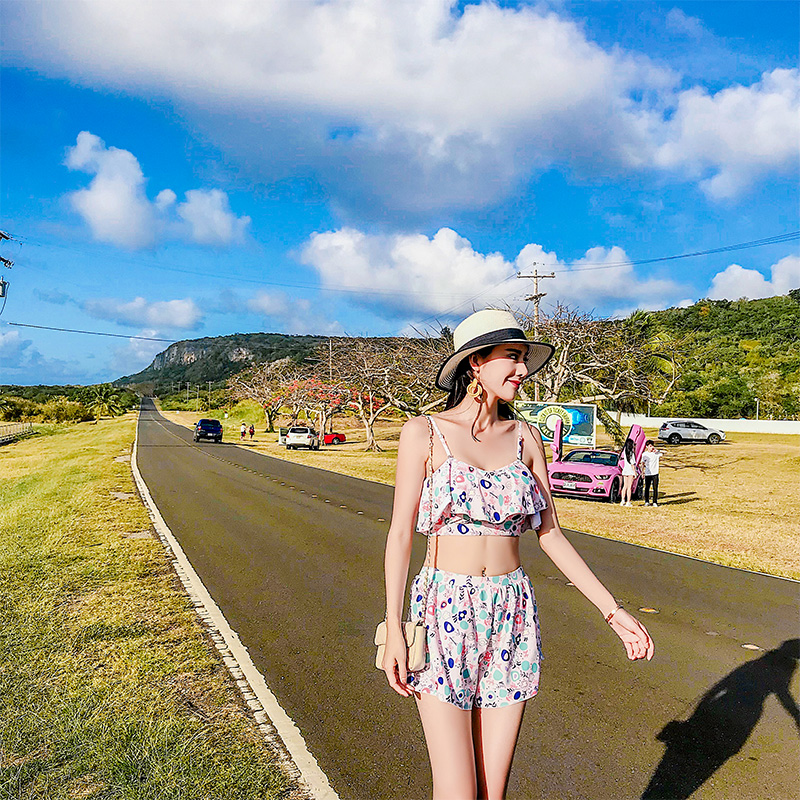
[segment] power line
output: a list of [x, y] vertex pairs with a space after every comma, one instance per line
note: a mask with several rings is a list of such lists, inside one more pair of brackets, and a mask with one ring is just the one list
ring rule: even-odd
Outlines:
[[746, 249], [800, 240], [800, 231], [794, 231], [770, 237], [722, 247], [676, 255], [592, 265], [586, 265], [574, 268], [556, 269], [555, 272], [570, 273], [584, 271], [617, 268], [628, 266], [634, 266], [697, 257], [701, 256]]
[[120, 334], [92, 331], [54, 327], [23, 323], [5, 321], [4, 324], [17, 327], [22, 327], [39, 329], [62, 332], [66, 332], [83, 334], [109, 337], [164, 342], [174, 343], [177, 339], [171, 339]]
[[[516, 276], [516, 272], [507, 276], [491, 286], [485, 288], [467, 300], [461, 301], [454, 306], [444, 311], [437, 312], [414, 323], [421, 326], [426, 324], [441, 317], [447, 317], [466, 304], [474, 302], [476, 299], [487, 292], [492, 291]], [[400, 335], [400, 329], [396, 335]]]
[[[116, 261], [154, 269], [201, 277], [213, 278], [243, 282], [257, 285], [307, 289], [326, 292], [349, 293], [361, 295], [389, 296], [402, 295], [417, 296], [448, 295], [452, 292], [442, 292], [398, 290], [378, 290], [348, 286], [324, 286], [297, 282], [267, 281], [220, 273], [201, 272], [178, 267], [148, 263], [141, 260], [116, 257]], [[556, 273], [573, 273], [582, 271], [612, 269], [678, 260], [790, 242], [800, 239], [800, 231], [793, 231], [759, 239], [700, 251], [635, 260], [630, 260], [607, 263], [586, 264], [577, 267], [553, 268]], [[48, 243], [38, 242], [23, 236], [17, 236], [18, 241], [36, 246], [57, 248], [80, 251], [86, 248], [58, 243]]]
[[[386, 290], [377, 290], [347, 286], [327, 286], [296, 282], [268, 281], [215, 272], [211, 273], [158, 264], [153, 264], [142, 260], [126, 258], [116, 256], [115, 261], [152, 269], [190, 275], [196, 277], [214, 278], [242, 282], [256, 285], [308, 289], [316, 291], [384, 296], [407, 295], [411, 296], [428, 295], [452, 296], [452, 292], [411, 291], [398, 289]], [[45, 243], [19, 237], [20, 241], [39, 247], [49, 247], [79, 251], [85, 249], [79, 246], [75, 247], [58, 243]]]

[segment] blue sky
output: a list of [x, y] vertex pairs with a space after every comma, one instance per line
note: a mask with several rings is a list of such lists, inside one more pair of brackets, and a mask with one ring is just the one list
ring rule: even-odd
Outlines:
[[[629, 262], [731, 245], [800, 229], [798, 186], [800, 4], [793, 2], [567, 2], [523, 3], [363, 0], [232, 2], [30, 2], [3, 2], [1, 227], [17, 238], [1, 250], [16, 266], [3, 272], [11, 287], [0, 323], [0, 383], [91, 383], [138, 371], [168, 344], [131, 337], [177, 340], [242, 332], [390, 335], [440, 323], [454, 325], [473, 308], [502, 304], [524, 309], [531, 284], [514, 276], [534, 263], [559, 277], [546, 282], [545, 310], [557, 301], [605, 316], [686, 304], [703, 297], [769, 297], [800, 285], [797, 241], [685, 260], [638, 265]], [[125, 338], [107, 338], [11, 326], [7, 322], [108, 332]]]

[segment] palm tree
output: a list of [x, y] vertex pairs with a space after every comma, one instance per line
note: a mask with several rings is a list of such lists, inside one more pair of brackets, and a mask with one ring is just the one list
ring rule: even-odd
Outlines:
[[102, 415], [115, 416], [122, 414], [122, 408], [119, 399], [119, 392], [110, 384], [98, 384], [90, 388], [90, 392], [86, 403], [87, 407], [94, 417], [94, 424], [96, 424]]

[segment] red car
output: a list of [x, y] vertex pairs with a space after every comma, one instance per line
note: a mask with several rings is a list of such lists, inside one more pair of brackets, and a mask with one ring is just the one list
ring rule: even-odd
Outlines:
[[[594, 450], [587, 448], [577, 448], [563, 455], [563, 448], [561, 420], [557, 420], [553, 441], [550, 446], [553, 454], [553, 461], [547, 466], [552, 493], [572, 496], [581, 496], [604, 500], [612, 503], [618, 502], [621, 495], [622, 484], [621, 451], [605, 450]], [[640, 461], [645, 445], [646, 437], [641, 427], [633, 424], [627, 438], [633, 440], [636, 464]], [[633, 481], [632, 496], [636, 499], [641, 497], [643, 482], [641, 475], [637, 474]]]
[[337, 445], [342, 443], [346, 441], [346, 436], [342, 433], [325, 433], [323, 439], [324, 437], [324, 445]]

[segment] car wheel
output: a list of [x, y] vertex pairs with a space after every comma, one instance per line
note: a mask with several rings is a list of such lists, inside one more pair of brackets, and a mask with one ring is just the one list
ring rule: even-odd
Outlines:
[[676, 433], [671, 433], [667, 440], [670, 444], [675, 445], [681, 443], [681, 438], [680, 434]]
[[612, 484], [609, 494], [607, 499], [609, 503], [614, 504], [618, 502], [620, 497], [620, 491], [619, 482], [615, 480]]
[[313, 449], [317, 451], [321, 450], [320, 449], [320, 445], [318, 443]]
[[714, 445], [720, 443], [721, 439], [721, 437], [717, 434], [713, 433], [708, 436], [707, 442]]
[[331, 442], [334, 445], [338, 445], [342, 442], [341, 441], [338, 437], [334, 437]]

